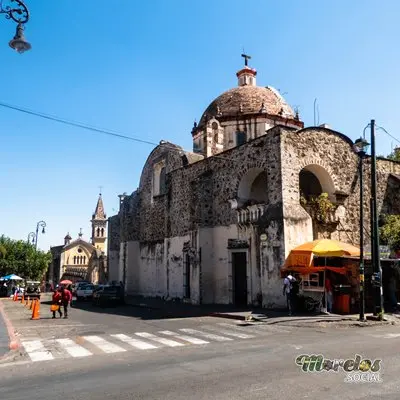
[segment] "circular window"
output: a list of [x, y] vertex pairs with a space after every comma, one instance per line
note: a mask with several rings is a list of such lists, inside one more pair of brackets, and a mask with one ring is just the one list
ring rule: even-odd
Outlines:
[[81, 253], [82, 251], [82, 249], [80, 248], [78, 248], [78, 253]]

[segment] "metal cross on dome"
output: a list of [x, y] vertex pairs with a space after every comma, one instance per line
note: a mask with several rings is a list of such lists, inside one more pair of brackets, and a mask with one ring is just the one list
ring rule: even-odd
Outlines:
[[248, 60], [251, 59], [251, 56], [248, 55], [244, 53], [240, 55], [245, 59], [245, 66], [248, 66]]

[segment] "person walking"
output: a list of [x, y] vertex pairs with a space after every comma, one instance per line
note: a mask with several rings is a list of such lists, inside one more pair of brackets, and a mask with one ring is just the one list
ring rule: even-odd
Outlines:
[[293, 284], [296, 280], [292, 275], [288, 274], [284, 279], [283, 286], [283, 293], [284, 297], [286, 295], [287, 304], [289, 315], [290, 316], [292, 315], [293, 303]]
[[64, 318], [67, 319], [68, 317], [68, 305], [71, 303], [72, 299], [72, 293], [65, 287], [63, 287], [61, 292], [62, 302], [64, 310]]
[[[60, 292], [55, 289], [53, 293], [52, 300], [52, 309], [53, 315], [52, 319], [55, 319], [56, 317], [56, 311], [58, 311], [61, 319], [62, 315], [61, 306], [62, 301], [62, 297]], [[58, 309], [55, 308], [59, 307], [58, 308]]]

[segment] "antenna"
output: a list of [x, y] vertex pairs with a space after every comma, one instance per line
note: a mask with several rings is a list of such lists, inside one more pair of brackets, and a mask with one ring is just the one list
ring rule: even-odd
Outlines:
[[318, 125], [316, 123], [316, 108], [317, 98], [315, 98], [314, 101], [314, 126]]

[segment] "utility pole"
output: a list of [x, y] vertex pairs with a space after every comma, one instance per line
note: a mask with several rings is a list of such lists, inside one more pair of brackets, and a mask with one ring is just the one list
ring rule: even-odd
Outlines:
[[373, 269], [374, 299], [374, 314], [380, 316], [378, 317], [383, 318], [383, 300], [382, 277], [382, 271], [380, 261], [379, 236], [377, 205], [376, 158], [375, 139], [375, 120], [371, 120], [371, 193], [372, 203], [371, 214], [373, 231], [371, 233], [372, 240], [371, 244], [373, 259], [372, 257]]

